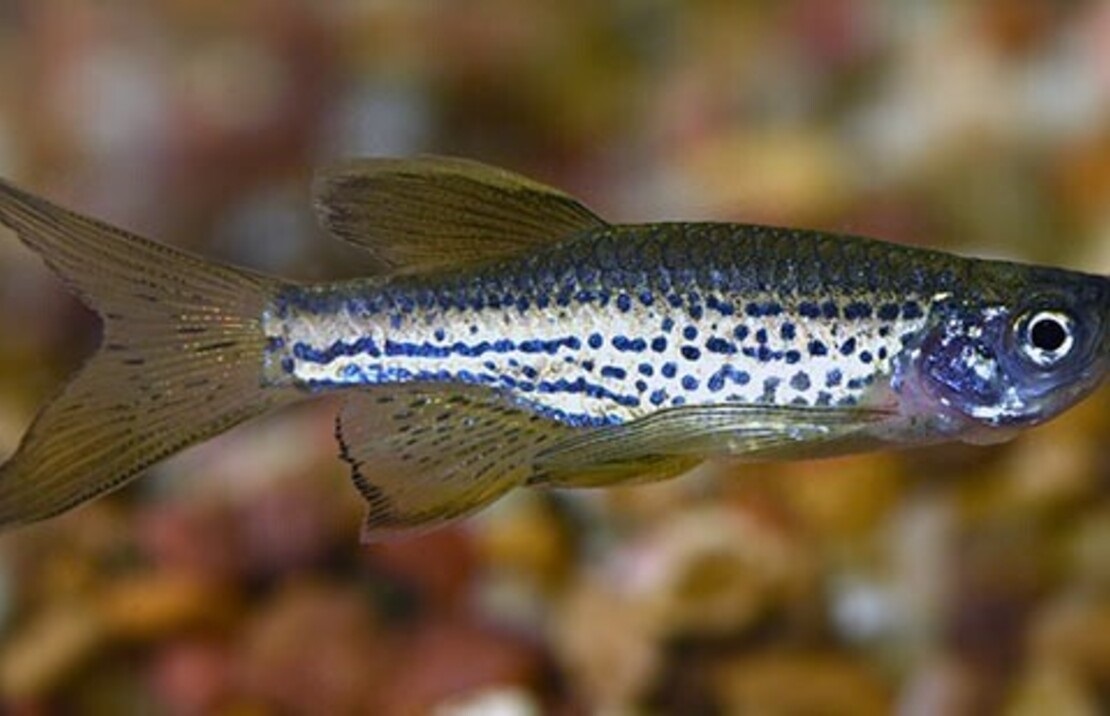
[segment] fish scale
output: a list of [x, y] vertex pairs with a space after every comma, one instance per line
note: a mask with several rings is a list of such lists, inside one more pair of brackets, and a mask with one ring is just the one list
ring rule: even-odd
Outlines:
[[[366, 281], [294, 290], [280, 296], [265, 329], [279, 338], [267, 362], [278, 368], [267, 376], [275, 385], [292, 382], [315, 390], [412, 382], [460, 382], [497, 388], [524, 406], [569, 425], [620, 424], [668, 407], [729, 402], [754, 405], [851, 406], [864, 400], [870, 387], [890, 373], [906, 339], [920, 329], [928, 310], [926, 295], [891, 291], [881, 272], [846, 272], [837, 269], [865, 254], [876, 267], [898, 262], [906, 249], [888, 245], [866, 246], [862, 252], [845, 251], [831, 264], [828, 237], [816, 232], [776, 231], [761, 227], [673, 223], [609, 228], [577, 235], [543, 252], [474, 270], [470, 275], [405, 277], [380, 285]], [[837, 284], [820, 281], [828, 273], [840, 276]]]

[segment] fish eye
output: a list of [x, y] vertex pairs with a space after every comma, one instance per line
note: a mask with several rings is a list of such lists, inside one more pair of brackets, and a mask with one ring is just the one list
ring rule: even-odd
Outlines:
[[1020, 346], [1023, 353], [1035, 366], [1048, 368], [1056, 365], [1071, 353], [1075, 345], [1075, 321], [1069, 314], [1055, 311], [1039, 311], [1020, 322]]

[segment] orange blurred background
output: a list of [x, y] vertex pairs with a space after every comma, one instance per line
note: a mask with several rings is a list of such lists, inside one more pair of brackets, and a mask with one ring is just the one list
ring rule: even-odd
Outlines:
[[[73, 514], [0, 537], [0, 702], [8, 713], [793, 713], [868, 714], [1094, 713], [1110, 709], [1110, 403], [1106, 390], [1062, 419], [995, 449], [962, 447], [743, 469], [705, 468], [672, 483], [602, 492], [519, 492], [474, 519], [419, 539], [363, 548], [357, 541], [361, 504], [336, 456], [327, 401], [245, 426], [155, 470], [151, 476]], [[734, 219], [858, 233], [971, 253], [1110, 273], [1110, 6], [1101, 2], [804, 0], [780, 2], [347, 0], [343, 2], [170, 0], [0, 0], [0, 174], [86, 213], [215, 258], [301, 279], [344, 277], [371, 271], [368, 259], [324, 235], [315, 225], [308, 189], [314, 167], [353, 155], [453, 154], [506, 166], [569, 190], [611, 220]], [[10, 234], [0, 233], [0, 457], [13, 451], [37, 406], [96, 345], [97, 323]]]

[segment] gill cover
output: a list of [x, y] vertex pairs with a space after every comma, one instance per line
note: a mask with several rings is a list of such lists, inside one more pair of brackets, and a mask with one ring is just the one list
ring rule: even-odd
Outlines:
[[929, 390], [942, 406], [952, 409], [982, 425], [993, 427], [1018, 427], [1043, 423], [1091, 392], [1102, 381], [1107, 369], [1107, 278], [1051, 271], [1051, 283], [1044, 288], [1033, 282], [1011, 300], [987, 305], [949, 301], [936, 306], [937, 320], [921, 342], [919, 367]]

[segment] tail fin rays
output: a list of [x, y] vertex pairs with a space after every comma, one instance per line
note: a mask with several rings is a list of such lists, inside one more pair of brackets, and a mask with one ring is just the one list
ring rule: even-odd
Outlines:
[[99, 350], [37, 416], [16, 453], [0, 469], [0, 528], [50, 517], [118, 487], [162, 459], [291, 399], [289, 394], [262, 388], [260, 370], [266, 341], [260, 322], [268, 300], [279, 285], [272, 279], [237, 268], [219, 266], [61, 208], [0, 181], [0, 222], [14, 230], [25, 244], [38, 253], [75, 293], [99, 313], [105, 325]]

